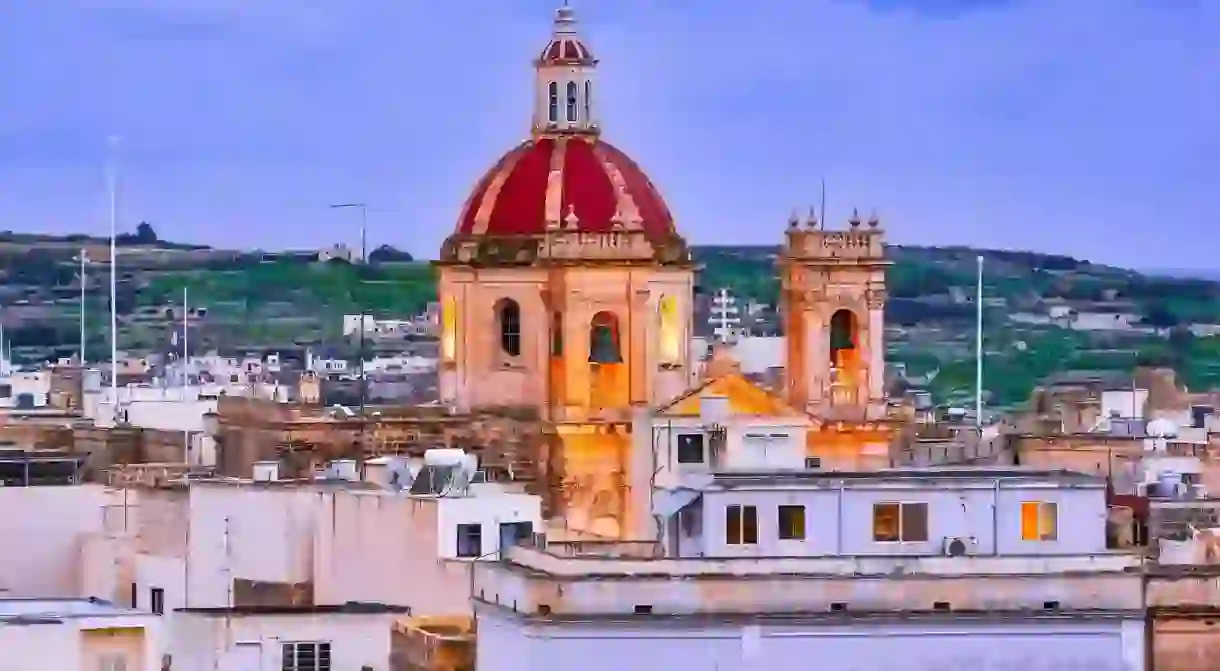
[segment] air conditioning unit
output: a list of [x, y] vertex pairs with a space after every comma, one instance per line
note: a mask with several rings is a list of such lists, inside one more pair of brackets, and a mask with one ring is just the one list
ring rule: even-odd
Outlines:
[[945, 556], [956, 557], [966, 556], [972, 554], [977, 544], [977, 539], [972, 537], [944, 537], [943, 542], [942, 551]]

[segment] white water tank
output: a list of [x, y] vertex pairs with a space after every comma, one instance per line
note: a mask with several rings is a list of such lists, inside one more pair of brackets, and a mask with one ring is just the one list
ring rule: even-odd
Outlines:
[[701, 420], [705, 425], [710, 424], [722, 424], [726, 423], [730, 415], [730, 400], [727, 396], [710, 394], [705, 394], [700, 399], [700, 414]]
[[279, 480], [279, 463], [275, 461], [257, 461], [252, 466], [252, 473], [254, 482], [272, 482]]
[[463, 463], [466, 455], [464, 450], [456, 448], [433, 448], [425, 451], [424, 456], [424, 465], [431, 466], [457, 466]]
[[375, 457], [365, 461], [364, 468], [364, 481], [384, 487], [388, 487], [391, 483], [391, 479], [393, 474], [390, 468], [390, 459], [387, 457]]

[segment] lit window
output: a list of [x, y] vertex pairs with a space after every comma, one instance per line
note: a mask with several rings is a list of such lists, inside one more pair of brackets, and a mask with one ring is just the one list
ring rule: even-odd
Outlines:
[[873, 532], [874, 542], [926, 542], [928, 538], [928, 511], [926, 503], [887, 503], [874, 503], [873, 512]]
[[658, 308], [660, 327], [660, 335], [659, 340], [661, 365], [675, 365], [681, 363], [681, 351], [683, 335], [682, 330], [682, 321], [676, 297], [672, 296], [664, 296], [659, 300]]
[[1053, 502], [1021, 502], [1021, 538], [1025, 541], [1049, 541], [1057, 539], [1057, 504]]
[[726, 507], [726, 545], [757, 544], [757, 510], [755, 506], [730, 505]]
[[288, 642], [281, 645], [282, 655], [281, 671], [332, 671], [331, 658], [331, 644], [327, 642]]
[[779, 505], [778, 510], [778, 519], [779, 539], [784, 540], [805, 540], [805, 505]]

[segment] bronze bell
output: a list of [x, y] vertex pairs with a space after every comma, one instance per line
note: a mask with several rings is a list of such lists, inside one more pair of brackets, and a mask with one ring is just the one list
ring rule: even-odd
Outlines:
[[616, 336], [611, 326], [599, 325], [592, 328], [590, 348], [589, 362], [601, 364], [623, 363]]
[[830, 349], [832, 353], [843, 349], [854, 349], [855, 345], [853, 336], [854, 328], [854, 319], [850, 312], [839, 310], [832, 317], [830, 325]]
[[847, 349], [854, 349], [854, 344], [850, 328], [837, 328], [832, 329], [830, 347], [832, 352]]

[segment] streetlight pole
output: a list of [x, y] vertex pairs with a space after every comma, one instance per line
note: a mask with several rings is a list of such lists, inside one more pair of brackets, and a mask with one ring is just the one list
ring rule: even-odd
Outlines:
[[80, 253], [80, 279], [79, 332], [79, 349], [78, 362], [82, 368], [86, 365], [86, 323], [85, 319], [86, 301], [86, 285], [87, 277], [86, 273], [87, 255], [87, 249], [82, 247]]
[[111, 350], [111, 404], [117, 422], [118, 409], [117, 370], [117, 256], [118, 185], [117, 158], [113, 155], [117, 152], [118, 138], [112, 135], [108, 140], [110, 152], [107, 162], [107, 183], [109, 199], [110, 246], [110, 310]]
[[[362, 439], [363, 437], [363, 417], [365, 413], [367, 390], [364, 355], [365, 339], [365, 316], [363, 299], [358, 303], [359, 311], [359, 349], [358, 353], [359, 373], [360, 412], [362, 419], [361, 425]], [[360, 213], [360, 254], [359, 263], [363, 264], [367, 263], [367, 207], [364, 202], [332, 204], [331, 209], [358, 209]], [[362, 278], [358, 273], [358, 279], [362, 282]], [[361, 446], [363, 450], [363, 439]]]

